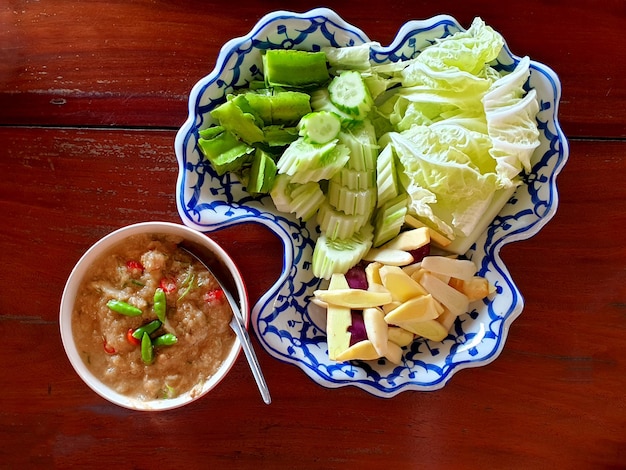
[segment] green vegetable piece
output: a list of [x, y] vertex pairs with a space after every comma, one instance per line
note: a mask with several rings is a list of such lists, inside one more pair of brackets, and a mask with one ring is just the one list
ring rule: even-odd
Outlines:
[[335, 77], [329, 85], [328, 89], [332, 103], [341, 110], [359, 120], [361, 120], [365, 118], [374, 104], [369, 91], [360, 73], [356, 71], [346, 71]]
[[310, 96], [306, 93], [294, 91], [284, 91], [273, 94], [271, 97], [272, 124], [294, 125], [304, 116], [312, 111], [310, 103]]
[[166, 333], [154, 339], [151, 346], [155, 347], [170, 346], [175, 344], [178, 342], [178, 338], [173, 334], [169, 333]]
[[148, 365], [152, 364], [154, 360], [154, 348], [152, 342], [148, 333], [144, 332], [142, 337], [141, 344], [141, 357], [144, 363]]
[[276, 164], [271, 156], [262, 150], [257, 149], [252, 164], [249, 175], [249, 181], [247, 187], [247, 191], [254, 195], [261, 194], [268, 194], [273, 186], [277, 171]]
[[277, 49], [267, 50], [263, 57], [263, 61], [265, 80], [268, 86], [274, 86], [299, 87], [318, 86], [323, 84], [329, 80], [329, 74], [327, 66], [325, 53], [321, 52], [312, 52], [296, 50]]
[[373, 231], [370, 224], [366, 224], [361, 230], [350, 237], [345, 239], [329, 239], [323, 231], [316, 242], [312, 259], [312, 270], [314, 275], [319, 278], [330, 279], [333, 273], [345, 273], [352, 267], [358, 263], [369, 250], [372, 244]]
[[142, 310], [136, 307], [131, 305], [124, 301], [112, 299], [107, 302], [107, 307], [111, 310], [117, 313], [128, 316], [139, 316], [142, 314]]
[[171, 386], [169, 384], [165, 384], [165, 388], [162, 391], [162, 398], [166, 399], [170, 399], [175, 397], [176, 395], [175, 389]]
[[[220, 125], [248, 144], [250, 144], [263, 141], [264, 137], [262, 129], [259, 128], [256, 121], [255, 115], [245, 110], [251, 109], [243, 95], [239, 95], [236, 99], [231, 99], [220, 105], [211, 111], [211, 116], [219, 121]], [[241, 106], [247, 109], [244, 110]]]
[[200, 138], [205, 139], [211, 139], [215, 137], [221, 133], [225, 131], [224, 127], [217, 125], [215, 125], [205, 129], [199, 130], [199, 134]]
[[294, 125], [305, 115], [311, 112], [310, 96], [306, 93], [295, 91], [277, 91], [265, 89], [254, 92], [249, 92], [244, 94], [249, 105], [254, 111], [263, 121], [267, 125], [285, 125], [289, 126]]
[[144, 333], [147, 333], [149, 335], [155, 332], [163, 323], [159, 320], [154, 320], [141, 326], [135, 330], [132, 334], [133, 337], [137, 339], [142, 339]]
[[166, 297], [165, 293], [163, 289], [159, 287], [160, 288], [156, 288], [153, 299], [153, 309], [158, 318], [160, 322], [164, 322], [166, 314], [167, 306]]
[[284, 127], [280, 125], [271, 125], [264, 128], [265, 142], [271, 147], [285, 147], [287, 146], [298, 138], [298, 130], [294, 127]]
[[191, 272], [190, 272], [182, 284], [185, 288], [181, 293], [178, 298], [177, 301], [181, 301], [195, 286], [196, 285], [195, 280], [195, 273]]
[[388, 201], [379, 208], [376, 213], [374, 219], [375, 228], [374, 233], [373, 247], [378, 247], [394, 238], [399, 234], [404, 223], [408, 208], [409, 196], [403, 193]]
[[228, 131], [225, 131], [210, 139], [199, 138], [198, 142], [198, 146], [215, 170], [220, 176], [228, 172], [235, 172], [240, 170], [245, 163], [249, 160], [250, 156], [254, 149], [238, 139], [235, 135]]
[[341, 120], [336, 114], [326, 111], [312, 112], [306, 115], [300, 120], [299, 127], [299, 134], [307, 139], [312, 143], [317, 144], [325, 144], [337, 138], [341, 129]]
[[277, 163], [278, 172], [282, 174], [286, 174], [292, 177], [292, 182], [297, 183], [305, 183], [311, 181], [319, 181], [325, 179], [329, 179], [343, 168], [350, 158], [348, 148], [342, 145], [338, 145], [333, 141], [320, 145], [314, 144], [301, 137], [288, 146]]

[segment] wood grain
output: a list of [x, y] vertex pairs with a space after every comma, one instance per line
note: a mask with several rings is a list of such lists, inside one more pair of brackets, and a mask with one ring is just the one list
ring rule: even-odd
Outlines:
[[[527, 0], [522, 7], [494, 1], [458, 2], [397, 1], [381, 15], [379, 3], [334, 2], [335, 11], [382, 43], [389, 43], [405, 20], [449, 12], [467, 26], [477, 14], [504, 34], [512, 51], [551, 65], [563, 80], [561, 120], [571, 146], [571, 157], [558, 179], [560, 206], [552, 221], [534, 238], [504, 246], [501, 254], [525, 299], [524, 313], [512, 324], [503, 353], [488, 366], [458, 372], [441, 391], [405, 392], [391, 399], [379, 399], [353, 387], [330, 389], [319, 386], [296, 367], [273, 359], [252, 336], [273, 398], [272, 406], [263, 405], [243, 355], [225, 380], [211, 394], [181, 410], [142, 414], [115, 407], [91, 391], [76, 375], [64, 353], [59, 333], [58, 309], [65, 282], [76, 261], [91, 244], [117, 227], [146, 220], [180, 221], [173, 196], [178, 172], [173, 147], [176, 130], [185, 118], [187, 96], [192, 85], [213, 67], [220, 46], [229, 38], [247, 33], [262, 14], [285, 7], [285, 3], [241, 1], [236, 7], [213, 1], [7, 1], [0, 8], [0, 328], [3, 345], [3, 372], [0, 376], [0, 468], [248, 468], [293, 469], [399, 468], [614, 469], [626, 467], [626, 361], [624, 357], [626, 322], [626, 250], [623, 239], [626, 222], [626, 98], [625, 65], [620, 59], [626, 46], [622, 28], [626, 15], [623, 1], [600, 2]], [[258, 300], [280, 274], [283, 246], [273, 233], [255, 223], [241, 229], [234, 227], [210, 235], [234, 257], [246, 280], [251, 302]], [[301, 12], [318, 5], [313, 2], [291, 1], [288, 9]]]
[[[0, 96], [0, 124], [72, 126], [79, 125], [125, 127], [179, 127], [186, 117], [187, 97], [194, 83], [213, 69], [221, 45], [231, 38], [246, 34], [263, 15], [274, 9], [285, 9], [279, 2], [239, 2], [237, 8], [225, 8], [221, 2], [193, 2], [148, 1], [130, 2], [84, 1], [26, 2], [11, 0], [0, 11]], [[521, 8], [508, 8], [487, 0], [463, 4], [449, 0], [439, 2], [399, 1], [382, 15], [376, 5], [363, 4], [357, 9], [340, 1], [333, 7], [346, 21], [359, 27], [371, 38], [385, 44], [390, 44], [398, 30], [407, 20], [428, 18], [437, 14], [451, 14], [467, 27], [475, 16], [479, 16], [503, 34], [511, 50], [518, 55], [526, 55], [553, 68], [562, 80], [563, 90], [560, 116], [566, 135], [582, 137], [626, 137], [626, 109], [615, 104], [626, 100], [626, 64], [621, 58], [626, 42], [622, 30], [626, 17], [626, 5], [618, 0], [605, 1], [592, 7], [588, 1], [557, 1], [527, 0]], [[320, 4], [309, 1], [292, 1], [287, 9], [302, 13]]]
[[[459, 372], [443, 390], [431, 393], [406, 392], [390, 400], [375, 398], [354, 388], [328, 390], [315, 384], [294, 366], [283, 364], [258, 351], [274, 401], [269, 408], [262, 403], [243, 357], [213, 394], [184, 409], [152, 415], [122, 410], [96, 396], [77, 378], [64, 355], [58, 332], [58, 305], [65, 281], [75, 261], [98, 238], [121, 225], [151, 219], [178, 221], [172, 191], [176, 177], [171, 131], [150, 132], [72, 129], [2, 129], [1, 174], [0, 210], [4, 215], [0, 238], [4, 250], [0, 286], [16, 286], [12, 294], [2, 292], [0, 325], [7, 364], [0, 383], [4, 392], [0, 418], [4, 462], [64, 466], [103, 461], [109, 466], [132, 464], [141, 469], [160, 461], [165, 467], [194, 466], [205, 456], [214, 464], [247, 468], [263, 463], [272, 468], [293, 468], [295, 454], [300, 468], [344, 468], [359, 465], [408, 465], [412, 462], [444, 468], [464, 466], [466, 457], [477, 467], [498, 463], [507, 468], [601, 468], [624, 462], [625, 436], [623, 333], [626, 326], [623, 260], [626, 255], [619, 233], [626, 220], [626, 189], [620, 185], [597, 185], [626, 170], [622, 142], [572, 141], [572, 158], [559, 178], [561, 205], [553, 221], [533, 239], [506, 246], [502, 254], [527, 303], [523, 314], [514, 322], [502, 356], [486, 367]], [[275, 235], [253, 224], [235, 236], [227, 230], [212, 235], [235, 257], [249, 286], [251, 301], [256, 301], [279, 274], [282, 248]], [[150, 453], [136, 443], [135, 434], [149, 436]], [[36, 295], [15, 295], [32, 289]], [[598, 211], [608, 201], [612, 209]]]

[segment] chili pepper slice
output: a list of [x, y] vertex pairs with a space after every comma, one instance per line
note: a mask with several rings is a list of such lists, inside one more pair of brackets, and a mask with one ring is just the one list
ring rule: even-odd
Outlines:
[[132, 272], [135, 271], [139, 272], [143, 272], [144, 268], [141, 262], [134, 260], [128, 260], [126, 264], [127, 269]]
[[209, 291], [205, 294], [204, 299], [206, 302], [210, 303], [221, 302], [225, 299], [225, 295], [222, 289], [221, 288], [217, 288]]
[[159, 285], [162, 290], [166, 293], [171, 293], [175, 291], [177, 287], [176, 285], [176, 281], [172, 278], [162, 278]]
[[153, 299], [153, 309], [156, 315], [160, 322], [164, 322], [166, 314], [167, 306], [167, 301], [165, 292], [163, 288], [159, 287], [155, 291]]
[[141, 356], [144, 363], [148, 365], [154, 361], [154, 349], [150, 337], [148, 333], [144, 332], [142, 337], [141, 346]]
[[116, 353], [116, 350], [107, 343], [106, 339], [103, 338], [103, 346], [104, 350], [106, 353], [111, 355]]
[[130, 329], [128, 329], [126, 336], [127, 341], [133, 345], [137, 346], [141, 344], [140, 340], [137, 338], [133, 336], [134, 331], [131, 327]]
[[134, 330], [132, 334], [133, 337], [138, 340], [142, 339], [144, 333], [148, 333], [149, 335], [155, 332], [162, 324], [160, 320], [154, 320], [150, 322], [141, 326]]
[[154, 347], [169, 346], [176, 344], [178, 340], [176, 336], [175, 335], [170, 333], [166, 333], [154, 339], [152, 343]]
[[142, 314], [141, 309], [131, 305], [124, 301], [112, 299], [107, 302], [107, 307], [114, 312], [122, 314], [128, 316], [138, 316]]

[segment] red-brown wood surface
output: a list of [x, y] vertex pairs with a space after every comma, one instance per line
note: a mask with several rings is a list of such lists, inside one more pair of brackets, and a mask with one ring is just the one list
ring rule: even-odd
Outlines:
[[[391, 399], [379, 399], [355, 388], [327, 389], [316, 384], [296, 367], [272, 359], [252, 337], [274, 401], [270, 406], [263, 405], [243, 355], [225, 380], [211, 394], [179, 410], [155, 413], [132, 412], [112, 405], [93, 393], [76, 375], [64, 353], [59, 333], [58, 308], [64, 284], [75, 262], [93, 242], [119, 226], [146, 220], [180, 221], [174, 199], [177, 169], [172, 147], [176, 129], [185, 119], [189, 89], [213, 67], [220, 46], [231, 37], [245, 34], [263, 14], [276, 9], [303, 11], [319, 5], [313, 2], [87, 1], [7, 1], [0, 5], [0, 243], [0, 334], [3, 344], [3, 371], [0, 375], [0, 468], [404, 468], [622, 468], [626, 467], [626, 249], [623, 239], [626, 222], [626, 73], [624, 62], [626, 8], [622, 1], [430, 2], [397, 1], [389, 8], [368, 0], [326, 4], [375, 39], [388, 44], [403, 22], [448, 12], [467, 26], [478, 15], [504, 34], [512, 51], [550, 65], [559, 74], [564, 88], [560, 117], [571, 144], [570, 159], [558, 179], [560, 203], [556, 217], [534, 238], [506, 246], [501, 253], [526, 302], [523, 313], [512, 325], [503, 353], [488, 366], [458, 372], [441, 391], [405, 392]], [[211, 236], [229, 251], [244, 273], [252, 303], [257, 300], [280, 274], [283, 247], [274, 234], [253, 223], [246, 230], [226, 229]]]

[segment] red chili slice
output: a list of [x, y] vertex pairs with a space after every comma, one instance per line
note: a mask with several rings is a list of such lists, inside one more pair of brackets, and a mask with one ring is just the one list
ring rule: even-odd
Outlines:
[[133, 345], [135, 345], [137, 346], [141, 344], [141, 341], [133, 336], [134, 330], [135, 329], [130, 328], [127, 332], [126, 337], [127, 341]]
[[206, 302], [211, 303], [221, 302], [225, 299], [225, 295], [223, 290], [219, 288], [218, 289], [214, 289], [209, 291], [205, 294], [204, 299]]
[[160, 282], [160, 286], [166, 294], [174, 292], [177, 289], [176, 282], [173, 278], [162, 278]]
[[104, 350], [107, 354], [111, 354], [111, 355], [116, 353], [116, 351], [113, 347], [109, 346], [106, 340], [107, 339], [103, 339], [103, 346]]
[[127, 261], [126, 266], [129, 271], [136, 271], [143, 272], [144, 267], [143, 266], [141, 262], [134, 260], [131, 260]]

